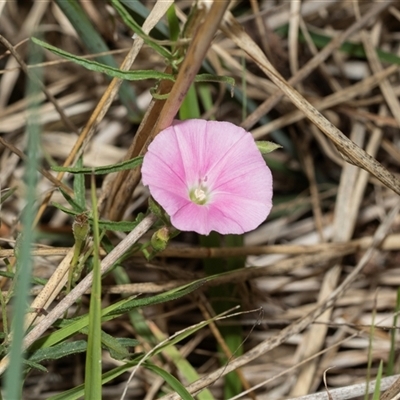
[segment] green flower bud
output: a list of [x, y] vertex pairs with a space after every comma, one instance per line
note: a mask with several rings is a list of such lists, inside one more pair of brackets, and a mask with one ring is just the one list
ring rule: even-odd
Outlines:
[[171, 232], [170, 232], [169, 228], [164, 226], [155, 232], [152, 236], [151, 241], [150, 241], [153, 248], [157, 251], [161, 251], [165, 249], [171, 236]]
[[90, 228], [87, 215], [83, 213], [76, 216], [73, 223], [72, 227], [74, 238], [77, 243], [82, 243], [87, 238]]

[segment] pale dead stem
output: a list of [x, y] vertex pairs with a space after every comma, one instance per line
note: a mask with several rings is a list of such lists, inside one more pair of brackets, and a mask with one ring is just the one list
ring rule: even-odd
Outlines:
[[[367, 386], [365, 383], [357, 384], [341, 388], [329, 389], [328, 394], [326, 391], [299, 397], [288, 399], [289, 400], [330, 400], [329, 394], [334, 399], [338, 399], [343, 400], [352, 399], [364, 396], [366, 392]], [[387, 377], [380, 379], [380, 389], [385, 390], [391, 385], [392, 385], [395, 380], [399, 378], [399, 374], [394, 376]], [[368, 393], [370, 394], [374, 392], [376, 384], [376, 381], [371, 381], [368, 385]], [[381, 400], [388, 400], [390, 399], [384, 399], [382, 396]]]
[[[357, 96], [362, 95], [377, 86], [379, 82], [398, 71], [400, 67], [397, 65], [391, 65], [391, 66], [351, 86], [342, 89], [322, 99], [318, 99], [318, 101], [311, 101], [312, 105], [319, 111], [322, 111], [353, 99]], [[275, 119], [269, 123], [253, 130], [252, 133], [256, 140], [276, 129], [281, 128], [308, 117], [302, 110], [297, 110]]]

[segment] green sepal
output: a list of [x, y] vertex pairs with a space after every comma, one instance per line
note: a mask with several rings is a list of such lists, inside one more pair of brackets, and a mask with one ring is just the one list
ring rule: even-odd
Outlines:
[[257, 146], [257, 147], [262, 154], [264, 155], [270, 153], [275, 150], [281, 148], [282, 148], [282, 146], [276, 143], [269, 141], [257, 141], [255, 142]]

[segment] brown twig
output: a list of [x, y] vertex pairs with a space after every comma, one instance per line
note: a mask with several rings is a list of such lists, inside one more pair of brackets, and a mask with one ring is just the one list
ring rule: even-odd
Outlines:
[[[190, 44], [185, 57], [180, 67], [176, 80], [166, 101], [161, 110], [159, 117], [157, 121], [148, 121], [154, 125], [144, 145], [139, 151], [142, 156], [150, 142], [161, 130], [166, 128], [171, 125], [176, 114], [199, 69], [209, 48], [215, 33], [218, 29], [221, 21], [230, 2], [228, 1], [214, 1], [208, 13], [203, 18], [203, 22], [199, 26]], [[129, 172], [128, 178], [123, 181], [109, 207], [108, 218], [112, 220], [119, 219], [122, 215], [131, 196], [140, 179], [140, 171], [136, 169]]]

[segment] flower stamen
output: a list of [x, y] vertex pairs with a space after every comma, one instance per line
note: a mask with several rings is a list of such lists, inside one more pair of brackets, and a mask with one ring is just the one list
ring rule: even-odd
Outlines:
[[207, 189], [203, 186], [199, 186], [199, 187], [194, 188], [189, 191], [189, 196], [192, 202], [197, 203], [195, 204], [203, 205], [207, 203], [208, 199], [208, 193]]

